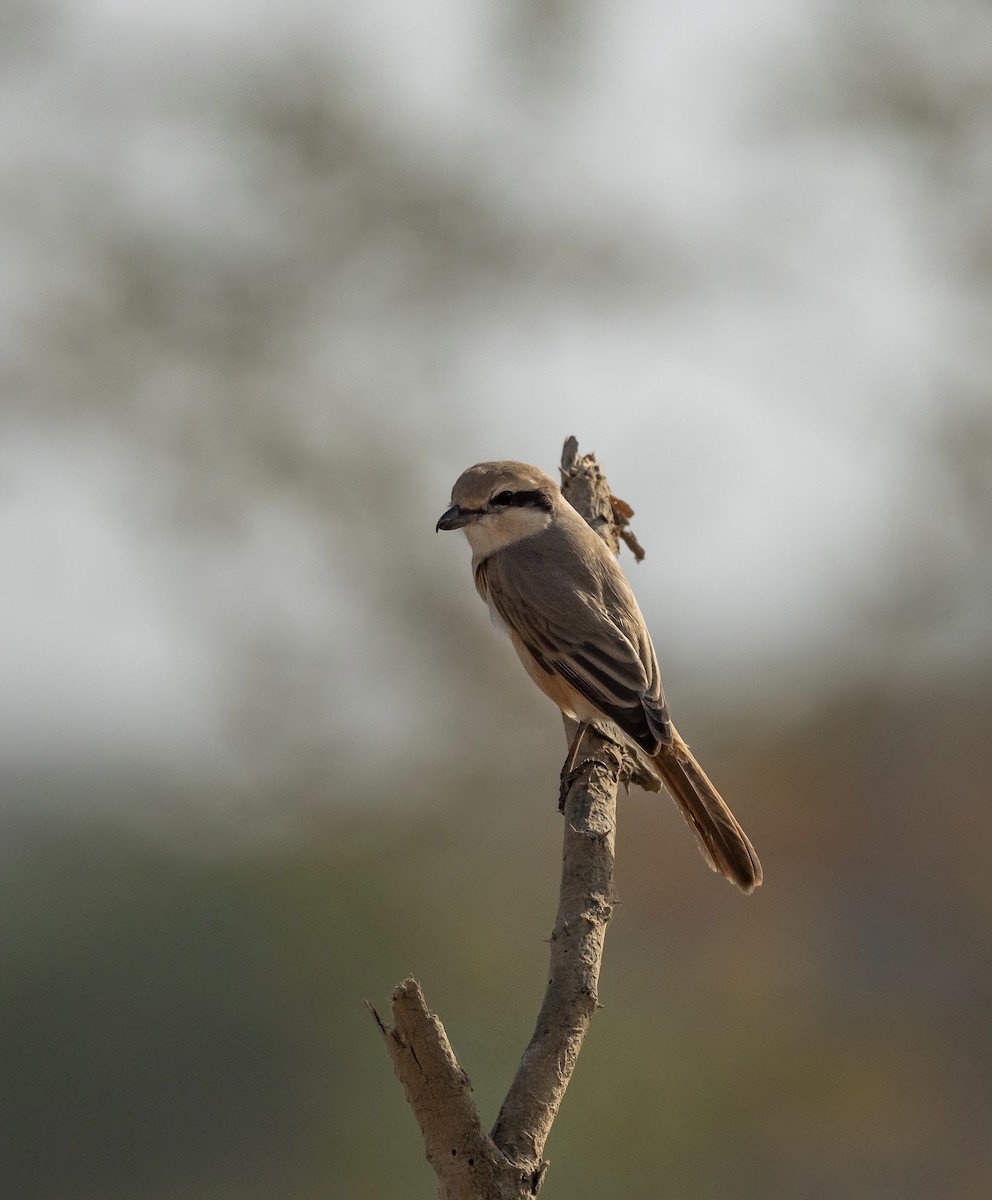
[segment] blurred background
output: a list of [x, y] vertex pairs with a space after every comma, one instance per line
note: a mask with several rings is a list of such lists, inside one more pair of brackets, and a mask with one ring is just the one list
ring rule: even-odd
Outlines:
[[547, 1197], [985, 1198], [992, 1193], [990, 777], [992, 693], [992, 10], [985, 4], [595, 0], [398, 2], [11, 0], [0, 15], [0, 540], [3, 628], [0, 650], [0, 1172], [17, 1200], [304, 1200], [434, 1195], [417, 1130], [365, 1008], [414, 971], [493, 1120], [538, 1011], [559, 878], [561, 724], [494, 630], [473, 589], [464, 539], [433, 534], [456, 475], [479, 459], [515, 457], [554, 471], [567, 434], [598, 455], [649, 556], [624, 562], [655, 638], [675, 718], [759, 847], [767, 884], [746, 900], [707, 871], [671, 803], [639, 792], [620, 800], [617, 911], [608, 940], [599, 1013], [548, 1147]]

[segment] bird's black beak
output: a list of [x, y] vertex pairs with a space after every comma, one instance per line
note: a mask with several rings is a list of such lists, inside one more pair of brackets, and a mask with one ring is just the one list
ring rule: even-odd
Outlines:
[[457, 505], [453, 505], [437, 520], [436, 531], [442, 531], [455, 530], [463, 527], [472, 519], [474, 513], [463, 510]]

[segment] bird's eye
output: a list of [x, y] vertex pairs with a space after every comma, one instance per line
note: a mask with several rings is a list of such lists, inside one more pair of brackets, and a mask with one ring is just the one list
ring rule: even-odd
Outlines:
[[497, 507], [505, 507], [510, 505], [513, 500], [513, 494], [510, 490], [505, 490], [492, 497], [491, 504]]

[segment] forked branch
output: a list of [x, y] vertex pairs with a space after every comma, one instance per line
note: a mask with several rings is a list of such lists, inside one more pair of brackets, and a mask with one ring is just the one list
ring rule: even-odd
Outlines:
[[[582, 740], [582, 756], [565, 780], [563, 865], [558, 911], [551, 939], [549, 982], [535, 1028], [491, 1134], [484, 1132], [468, 1078], [457, 1062], [440, 1020], [429, 1012], [418, 984], [409, 978], [392, 993], [393, 1028], [388, 1028], [372, 1010], [422, 1132], [428, 1157], [439, 1180], [439, 1200], [524, 1200], [537, 1194], [545, 1173], [544, 1149], [598, 1001], [598, 985], [606, 930], [612, 911], [617, 785], [637, 773], [638, 768], [619, 743], [592, 727]], [[613, 496], [593, 455], [580, 457], [574, 437], [565, 442], [562, 461], [562, 492], [616, 552], [630, 510]]]

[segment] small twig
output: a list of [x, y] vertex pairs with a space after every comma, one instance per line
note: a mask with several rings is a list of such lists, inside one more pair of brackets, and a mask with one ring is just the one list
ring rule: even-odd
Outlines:
[[618, 553], [620, 539], [631, 550], [637, 562], [643, 561], [647, 554], [628, 524], [635, 512], [628, 503], [611, 493], [594, 454], [579, 457], [577, 439], [569, 436], [564, 445], [560, 469], [563, 481], [562, 488], [564, 495], [598, 533], [606, 538], [614, 553]]
[[560, 467], [563, 495], [595, 531], [606, 540], [615, 555], [619, 549], [619, 534], [609, 487], [594, 454], [579, 456], [578, 443], [574, 436], [570, 436], [564, 444]]

